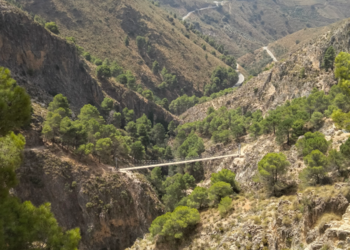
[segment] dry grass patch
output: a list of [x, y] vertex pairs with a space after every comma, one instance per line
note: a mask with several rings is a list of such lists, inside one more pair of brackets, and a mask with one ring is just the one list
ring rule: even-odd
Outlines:
[[321, 218], [320, 217], [316, 223], [316, 228], [317, 226], [321, 234], [322, 233], [324, 232], [324, 228], [325, 224], [329, 223], [330, 222], [336, 220], [334, 221], [339, 221], [341, 220], [341, 216], [337, 215], [333, 213], [324, 213]]

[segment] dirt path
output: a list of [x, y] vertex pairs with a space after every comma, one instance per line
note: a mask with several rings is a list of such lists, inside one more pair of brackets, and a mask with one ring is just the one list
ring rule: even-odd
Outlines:
[[278, 62], [278, 61], [271, 51], [267, 48], [269, 47], [263, 47], [264, 51], [265, 49], [269, 55], [273, 60], [274, 62]]

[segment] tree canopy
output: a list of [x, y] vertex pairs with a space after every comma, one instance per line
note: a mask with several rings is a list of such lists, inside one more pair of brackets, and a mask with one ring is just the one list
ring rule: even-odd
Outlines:
[[238, 187], [235, 181], [235, 177], [236, 177], [235, 173], [227, 169], [223, 169], [217, 173], [212, 173], [211, 176], [211, 184], [214, 184], [218, 182], [222, 182], [229, 183], [234, 191], [237, 192], [239, 191]]
[[9, 70], [0, 66], [0, 122], [0, 136], [2, 136], [13, 130], [21, 127], [29, 123], [31, 116], [31, 102], [29, 96], [23, 88], [18, 86], [15, 80], [11, 78], [11, 74]]
[[287, 170], [287, 168], [290, 164], [286, 157], [283, 153], [269, 153], [264, 156], [262, 160], [259, 161], [258, 165], [258, 169], [260, 176], [261, 179], [269, 191], [271, 191], [273, 195], [277, 195], [277, 193], [283, 184], [281, 181]]
[[151, 235], [154, 236], [158, 234], [166, 240], [170, 240], [181, 239], [200, 221], [200, 217], [199, 213], [196, 209], [183, 206], [179, 206], [171, 213], [169, 212], [164, 215], [157, 217], [152, 223], [150, 229]]
[[[15, 81], [11, 78], [9, 70], [0, 68], [0, 79], [0, 172], [0, 249], [38, 249], [38, 246], [56, 250], [63, 249], [72, 250], [76, 250], [81, 237], [79, 228], [72, 229], [68, 231], [64, 231], [59, 226], [51, 211], [49, 202], [37, 207], [33, 206], [31, 202], [27, 201], [22, 203], [15, 197], [9, 194], [11, 188], [14, 188], [18, 182], [15, 170], [19, 167], [22, 162], [22, 153], [25, 143], [24, 137], [20, 134], [16, 135], [11, 130], [22, 126], [29, 121], [31, 108], [29, 97], [23, 89], [17, 86]], [[60, 107], [61, 111], [65, 112], [64, 108]]]

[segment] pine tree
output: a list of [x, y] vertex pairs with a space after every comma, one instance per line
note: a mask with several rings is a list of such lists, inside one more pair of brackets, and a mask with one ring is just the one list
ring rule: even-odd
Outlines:
[[278, 190], [281, 188], [282, 184], [281, 180], [287, 172], [287, 168], [290, 164], [286, 157], [283, 153], [267, 153], [263, 158], [258, 164], [258, 169], [261, 181], [264, 183], [268, 190], [272, 192], [273, 195], [277, 195]]
[[78, 228], [64, 232], [59, 226], [50, 209], [50, 204], [46, 203], [37, 208], [28, 201], [21, 203], [17, 198], [10, 194], [10, 189], [14, 188], [18, 182], [15, 171], [22, 163], [22, 153], [25, 143], [25, 139], [21, 134], [15, 135], [11, 130], [18, 128], [24, 125], [29, 121], [31, 113], [31, 108], [30, 99], [26, 92], [21, 88], [17, 86], [15, 81], [11, 78], [9, 70], [1, 68], [0, 73], [0, 180], [0, 249], [32, 249], [39, 245], [44, 246], [48, 249], [63, 249], [72, 250], [77, 249], [81, 236]]
[[154, 61], [152, 65], [152, 70], [154, 74], [158, 74], [158, 73], [160, 69], [160, 67], [158, 61]]
[[107, 115], [108, 117], [108, 115], [113, 108], [113, 100], [107, 97], [105, 97], [101, 104], [101, 109], [106, 117]]
[[0, 129], [0, 136], [6, 134], [10, 131], [21, 127], [29, 123], [31, 115], [31, 104], [29, 95], [25, 91], [25, 90], [17, 85], [15, 80], [11, 78], [11, 74], [9, 70], [4, 68], [0, 67], [0, 122], [1, 120]]
[[335, 51], [333, 46], [330, 46], [325, 53], [324, 60], [324, 66], [327, 71], [329, 70], [327, 69], [333, 69], [333, 65], [335, 58]]
[[109, 138], [101, 138], [103, 139], [99, 139], [96, 143], [95, 150], [97, 154], [99, 157], [99, 162], [101, 159], [107, 162], [110, 158], [112, 150], [112, 140]]
[[144, 155], [145, 155], [145, 151], [144, 147], [140, 141], [138, 141], [134, 142], [131, 146], [131, 155], [132, 155], [134, 159], [139, 160], [143, 159]]
[[326, 156], [321, 152], [319, 150], [315, 150], [305, 157], [304, 156], [304, 160], [308, 167], [303, 170], [300, 174], [299, 176], [301, 180], [310, 184], [320, 184], [322, 180], [325, 176], [328, 170], [327, 168], [328, 164], [328, 160]]

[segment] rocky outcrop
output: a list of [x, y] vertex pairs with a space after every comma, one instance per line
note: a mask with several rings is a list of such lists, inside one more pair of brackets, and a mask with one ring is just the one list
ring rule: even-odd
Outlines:
[[[201, 222], [190, 238], [191, 240], [185, 241], [182, 245], [178, 245], [178, 249], [217, 249], [221, 250], [228, 249], [236, 250], [245, 249], [268, 249], [272, 250], [285, 249], [319, 249], [326, 245], [331, 249], [335, 249], [341, 245], [341, 249], [346, 249], [350, 246], [349, 227], [348, 223], [350, 210], [349, 208], [348, 195], [350, 187], [345, 184], [338, 188], [337, 186], [325, 188], [324, 191], [320, 188], [308, 190], [295, 196], [291, 196], [280, 198], [265, 199], [256, 194], [247, 198], [237, 197], [233, 202], [234, 210], [223, 218], [214, 210], [203, 211], [201, 214]], [[148, 241], [145, 236], [143, 240], [137, 240], [131, 249], [173, 249], [166, 247], [160, 248]], [[323, 223], [315, 223], [315, 218], [317, 221], [329, 213], [332, 213], [339, 216], [340, 220], [336, 220], [331, 218]]]
[[54, 35], [37, 23], [32, 21], [27, 15], [16, 8], [0, 0], [0, 66], [6, 67], [10, 69], [13, 77], [20, 85], [24, 87], [34, 100], [47, 105], [57, 93], [61, 93], [67, 97], [71, 105], [71, 107], [76, 113], [84, 104], [92, 104], [98, 107], [106, 94], [114, 99], [118, 104], [120, 112], [125, 107], [134, 110], [137, 117], [141, 116], [144, 113], [155, 121], [162, 121], [169, 122], [176, 119], [173, 115], [154, 103], [148, 101], [138, 94], [111, 80], [97, 80], [93, 75], [94, 67], [88, 63], [78, 55], [76, 47], [62, 39]]
[[124, 174], [117, 172], [108, 172], [108, 168], [102, 168], [91, 161], [87, 164], [78, 163], [69, 158], [57, 157], [57, 153], [41, 147], [26, 150], [24, 154], [24, 164], [19, 168], [18, 173], [20, 183], [15, 190], [15, 194], [22, 200], [29, 200], [35, 205], [40, 205], [46, 202], [50, 202], [52, 211], [60, 225], [68, 230], [79, 226], [82, 238], [79, 249], [83, 250], [92, 249], [112, 249], [121, 250], [133, 244], [136, 239], [146, 233], [153, 219], [162, 213], [162, 206], [149, 183], [141, 176]]

